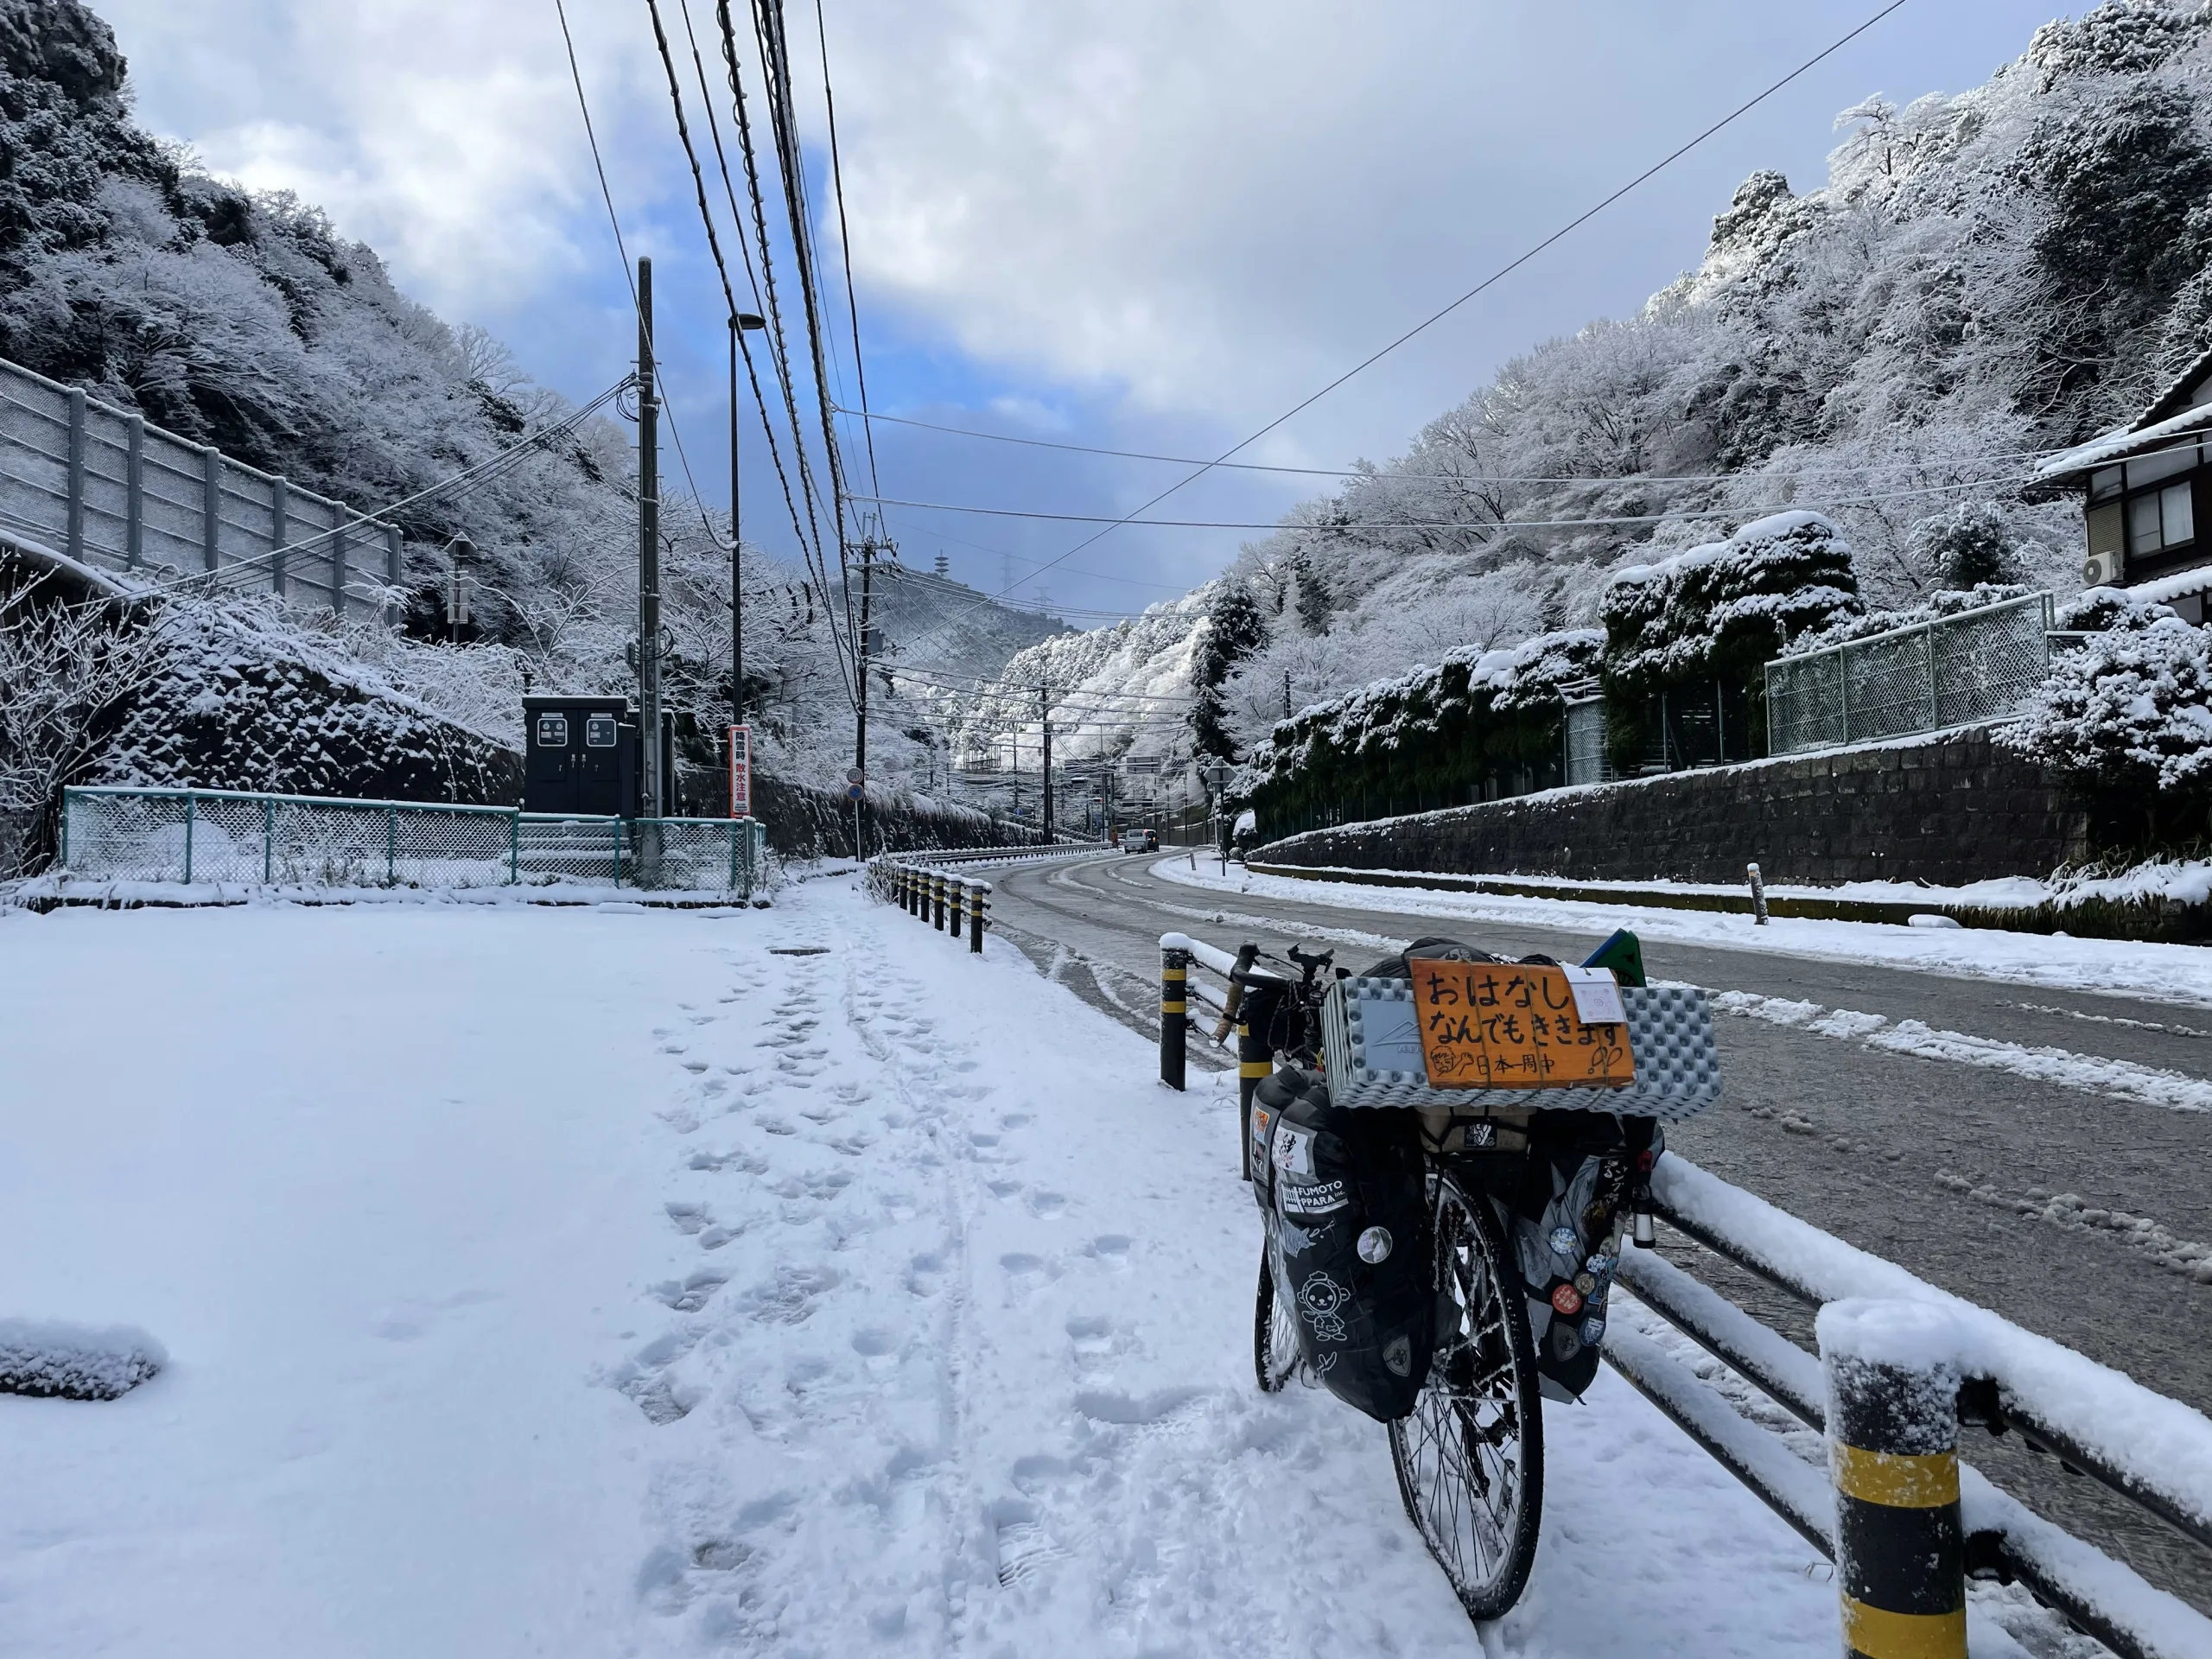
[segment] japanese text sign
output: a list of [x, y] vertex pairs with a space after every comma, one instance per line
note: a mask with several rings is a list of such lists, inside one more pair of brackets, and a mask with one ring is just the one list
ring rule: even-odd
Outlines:
[[1558, 967], [1414, 958], [1408, 963], [1425, 1066], [1432, 1088], [1533, 1088], [1626, 1084], [1635, 1077], [1624, 1024], [1583, 1022], [1567, 971]]

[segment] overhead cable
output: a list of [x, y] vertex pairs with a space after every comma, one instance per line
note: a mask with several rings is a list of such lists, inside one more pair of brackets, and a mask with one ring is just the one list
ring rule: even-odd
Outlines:
[[1521, 253], [1486, 277], [1208, 462], [1046, 563], [1045, 569], [1076, 555], [1123, 524], [1140, 523], [1139, 517], [1281, 426], [1498, 283], [1577, 230], [1907, 3], [1909, 0], [1891, 0], [1875, 13], [1592, 206]]

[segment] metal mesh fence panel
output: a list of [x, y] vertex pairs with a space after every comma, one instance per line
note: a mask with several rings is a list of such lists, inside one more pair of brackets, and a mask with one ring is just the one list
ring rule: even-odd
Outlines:
[[1605, 781], [1611, 774], [1605, 750], [1605, 733], [1603, 701], [1595, 699], [1567, 704], [1565, 710], [1565, 757], [1566, 781], [1569, 785]]
[[760, 885], [766, 858], [766, 829], [754, 820], [623, 820], [518, 814], [512, 809], [100, 786], [69, 789], [64, 796], [65, 869], [84, 879], [345, 888], [395, 886], [436, 887], [533, 885], [636, 886], [696, 892], [749, 892]]
[[1766, 664], [1770, 751], [1783, 754], [2002, 719], [2019, 707], [2049, 673], [2050, 595], [2038, 594], [1798, 657], [1777, 659]]
[[1937, 725], [1948, 726], [2001, 717], [2019, 708], [2049, 673], [2048, 633], [2050, 619], [2049, 595], [2037, 594], [2017, 603], [1947, 620], [1931, 631], [1937, 691]]
[[1916, 629], [1856, 641], [1842, 653], [1846, 682], [1845, 696], [1848, 741], [1860, 741], [1890, 737], [1930, 728], [1933, 696], [1924, 630]]
[[64, 830], [65, 865], [73, 874], [98, 880], [162, 881], [182, 881], [187, 859], [188, 794], [146, 792], [121, 795], [72, 789], [65, 793]]
[[397, 810], [392, 827], [391, 879], [400, 886], [448, 887], [502, 885], [510, 880], [514, 815], [505, 810], [459, 808], [417, 807]]
[[613, 886], [635, 850], [621, 821], [612, 817], [570, 817], [523, 814], [518, 830], [517, 863], [519, 879], [524, 883], [541, 884], [564, 880]]

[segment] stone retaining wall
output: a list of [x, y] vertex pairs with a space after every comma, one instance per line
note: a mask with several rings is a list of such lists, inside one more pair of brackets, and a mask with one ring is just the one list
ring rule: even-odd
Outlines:
[[1541, 874], [1589, 880], [1741, 880], [1746, 861], [1758, 861], [1768, 881], [1819, 884], [1870, 880], [1919, 880], [1949, 886], [2004, 875], [2042, 874], [2091, 855], [2089, 815], [2030, 764], [1996, 748], [1986, 728], [1899, 742], [1567, 789], [1297, 835], [1252, 849], [1255, 861], [1458, 873]]

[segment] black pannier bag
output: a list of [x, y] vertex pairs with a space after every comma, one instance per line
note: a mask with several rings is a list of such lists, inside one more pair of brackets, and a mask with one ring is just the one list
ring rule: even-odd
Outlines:
[[1430, 1222], [1425, 1200], [1418, 1117], [1409, 1111], [1333, 1107], [1319, 1073], [1277, 1074], [1300, 1081], [1294, 1098], [1268, 1109], [1273, 1118], [1268, 1154], [1277, 1236], [1302, 1355], [1314, 1375], [1336, 1396], [1382, 1422], [1409, 1414], [1431, 1367], [1435, 1319]]

